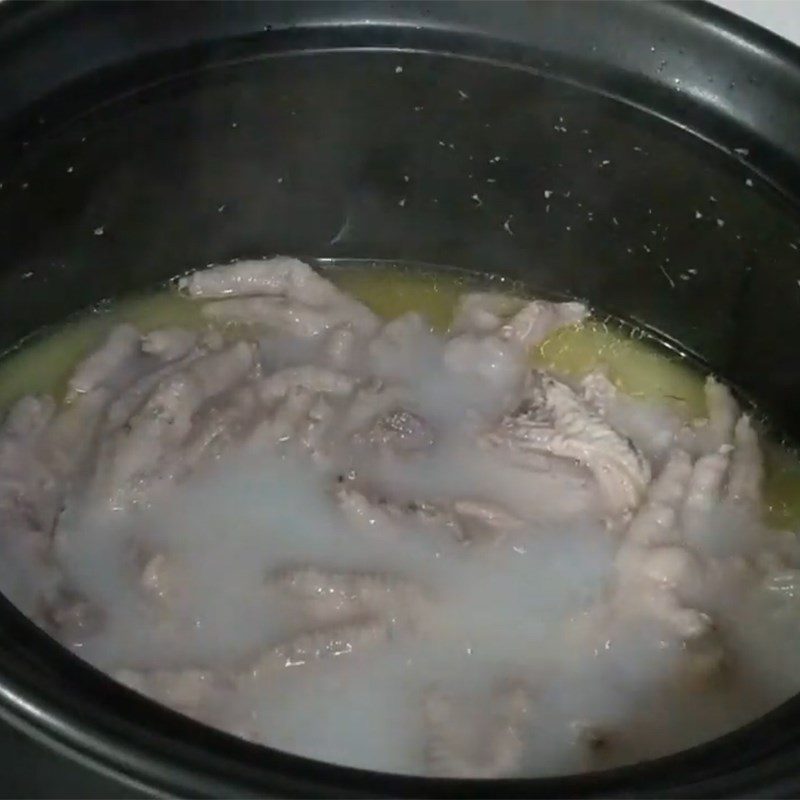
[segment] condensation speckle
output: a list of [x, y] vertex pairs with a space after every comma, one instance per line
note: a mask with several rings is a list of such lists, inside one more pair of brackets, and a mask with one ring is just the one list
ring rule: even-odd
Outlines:
[[745, 181], [745, 185], [752, 188], [754, 184], [752, 180], [753, 179], [747, 178]]
[[738, 148], [734, 148], [734, 152], [739, 155], [745, 157], [749, 155], [749, 149], [747, 148], [740, 147]]
[[619, 223], [616, 217], [614, 216], [612, 216], [612, 222], [615, 226], [619, 226]]
[[238, 128], [238, 122], [235, 121], [231, 123], [231, 128], [234, 129]]
[[724, 227], [725, 223], [725, 222], [723, 219], [717, 218], [716, 222], [719, 227]]
[[227, 204], [223, 203], [217, 207], [217, 212], [219, 213], [223, 213], [227, 208]]
[[397, 205], [402, 208], [405, 207], [406, 203], [406, 199], [405, 197], [401, 198]]
[[410, 178], [407, 174], [403, 176], [403, 179], [405, 183], [409, 183], [410, 182]]
[[715, 203], [717, 202], [717, 198], [715, 196], [711, 195], [710, 194], [709, 199], [710, 201]]
[[789, 245], [790, 248], [796, 251], [798, 250], [798, 248], [796, 244], [792, 242], [790, 242]]
[[74, 168], [73, 166], [69, 166], [66, 171], [68, 174], [72, 174], [74, 172]]
[[664, 264], [659, 264], [659, 269], [666, 279], [671, 287], [671, 288], [675, 288], [675, 283], [673, 279], [667, 271]]
[[23, 280], [27, 280], [33, 277], [34, 273], [31, 271], [22, 274], [22, 276], [21, 276]]
[[282, 177], [277, 178], [277, 184], [282, 184], [284, 180], [284, 178]]
[[605, 159], [600, 162], [600, 166], [601, 168], [607, 166], [611, 164], [611, 162], [609, 159]]
[[483, 204], [481, 199], [477, 193], [476, 193], [472, 195], [470, 199], [474, 202], [475, 202], [478, 207], [482, 206]]
[[702, 219], [703, 217], [702, 213], [698, 210], [695, 210], [695, 219]]
[[510, 226], [510, 224], [513, 218], [513, 215], [510, 215], [503, 224], [503, 227], [509, 235], [514, 236], [513, 232]]
[[459, 96], [462, 100], [466, 100], [469, 99], [469, 94], [464, 91], [460, 89], [458, 91]]
[[24, 182], [20, 185], [23, 190], [27, 190], [29, 188], [29, 184], [28, 182]]
[[99, 226], [95, 228], [93, 232], [95, 236], [103, 236], [105, 232], [104, 226]]
[[647, 254], [651, 253], [651, 250], [647, 244], [643, 244], [642, 246], [645, 252], [649, 253]]
[[402, 73], [403, 71], [403, 67], [399, 65], [395, 67], [395, 73], [398, 74]]
[[544, 193], [544, 199], [548, 199], [553, 195], [553, 191], [545, 188]]

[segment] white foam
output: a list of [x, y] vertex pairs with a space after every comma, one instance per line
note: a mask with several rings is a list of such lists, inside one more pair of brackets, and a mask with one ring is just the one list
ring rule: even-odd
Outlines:
[[[388, 642], [362, 654], [347, 655], [243, 683], [218, 709], [217, 724], [276, 747], [338, 763], [409, 773], [425, 771], [421, 698], [427, 687], [441, 686], [480, 709], [487, 705], [495, 680], [518, 679], [530, 686], [535, 710], [527, 733], [526, 774], [570, 772], [594, 766], [575, 740], [575, 725], [584, 722], [612, 730], [615, 744], [597, 765], [606, 766], [689, 745], [740, 724], [760, 703], [742, 695], [711, 691], [699, 694], [669, 689], [674, 658], [652, 630], [634, 629], [595, 648], [570, 633], [584, 621], [585, 610], [598, 604], [611, 581], [618, 534], [605, 530], [598, 496], [590, 477], [573, 471], [535, 472], [511, 466], [464, 435], [505, 407], [504, 385], [475, 374], [445, 370], [443, 340], [423, 330], [394, 349], [372, 350], [363, 371], [401, 382], [403, 405], [432, 423], [437, 445], [428, 453], [400, 456], [345, 446], [324, 468], [290, 451], [226, 454], [145, 510], [121, 514], [71, 503], [60, 520], [56, 553], [71, 582], [106, 615], [102, 630], [77, 648], [83, 656], [105, 669], [206, 669], [230, 675], [274, 644], [296, 633], [301, 623], [295, 606], [265, 581], [268, 573], [289, 566], [311, 566], [338, 571], [377, 571], [408, 578], [423, 586], [435, 601], [416, 634], [399, 631]], [[531, 522], [493, 543], [465, 545], [448, 534], [409, 520], [384, 529], [353, 524], [332, 498], [336, 475], [351, 468], [399, 501], [462, 497], [495, 501]], [[740, 662], [752, 665], [753, 697], [779, 699], [797, 688], [796, 638], [773, 653], [781, 666], [764, 667], [763, 651], [786, 633], [785, 620], [750, 631], [758, 614], [737, 594], [743, 613], [727, 620]], [[759, 524], [721, 511], [701, 530], [689, 532], [691, 545], [708, 556], [752, 556], [764, 543]], [[261, 347], [267, 369], [319, 360], [319, 352], [289, 339], [272, 337]], [[148, 597], [138, 584], [142, 563], [152, 554], [165, 553], [172, 574], [165, 598]]]

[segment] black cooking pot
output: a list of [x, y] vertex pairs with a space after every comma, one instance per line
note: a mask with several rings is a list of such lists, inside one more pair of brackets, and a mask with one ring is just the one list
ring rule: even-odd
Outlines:
[[[0, 347], [105, 298], [150, 286], [178, 272], [213, 261], [283, 252], [328, 257], [408, 260], [454, 265], [518, 278], [542, 292], [586, 297], [598, 308], [644, 325], [726, 377], [789, 435], [800, 435], [800, 225], [800, 51], [779, 39], [706, 4], [409, 2], [4, 4], [0, 13]], [[248, 744], [183, 718], [125, 690], [62, 649], [5, 603], [0, 608], [0, 716], [37, 743], [4, 732], [3, 794], [64, 794], [544, 796], [796, 796], [800, 786], [800, 701], [795, 699], [742, 731], [674, 757], [604, 773], [544, 780], [476, 782], [411, 779], [330, 766]]]

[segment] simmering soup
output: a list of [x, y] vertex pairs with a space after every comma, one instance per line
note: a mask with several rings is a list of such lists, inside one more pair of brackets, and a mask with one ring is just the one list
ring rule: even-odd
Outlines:
[[0, 364], [0, 402], [9, 410], [0, 437], [0, 587], [23, 611], [71, 650], [128, 686], [189, 716], [256, 742], [332, 762], [400, 773], [477, 777], [561, 774], [629, 763], [680, 750], [738, 727], [785, 700], [800, 689], [800, 543], [800, 472], [791, 453], [768, 441], [762, 425], [725, 386], [636, 332], [592, 314], [583, 303], [530, 299], [523, 290], [449, 271], [313, 267], [290, 257], [202, 269], [147, 297], [110, 304], [20, 347]]

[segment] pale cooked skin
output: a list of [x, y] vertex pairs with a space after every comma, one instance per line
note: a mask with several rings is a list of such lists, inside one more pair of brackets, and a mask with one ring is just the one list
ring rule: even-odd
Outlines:
[[[63, 405], [48, 398], [24, 398], [11, 411], [0, 434], [0, 519], [12, 536], [29, 536], [37, 545], [31, 557], [42, 570], [54, 568], [48, 556], [64, 496], [77, 488], [121, 511], [133, 510], [187, 477], [198, 466], [228, 449], [290, 447], [324, 463], [345, 439], [366, 447], [390, 449], [410, 459], [436, 444], [436, 426], [402, 406], [396, 385], [358, 372], [355, 354], [379, 351], [419, 331], [424, 322], [413, 313], [383, 325], [374, 314], [299, 260], [283, 258], [210, 268], [181, 279], [180, 288], [191, 297], [208, 302], [203, 312], [211, 319], [273, 329], [324, 342], [325, 362], [264, 372], [257, 336], [226, 344], [218, 337], [169, 328], [142, 335], [129, 325], [113, 329], [106, 342], [75, 369]], [[665, 448], [666, 462], [655, 467], [605, 416], [617, 393], [601, 374], [574, 386], [528, 367], [524, 352], [557, 328], [583, 321], [588, 310], [580, 303], [519, 302], [479, 292], [462, 298], [445, 352], [445, 369], [484, 375], [505, 392], [505, 412], [475, 428], [476, 445], [494, 448], [523, 469], [537, 470], [566, 462], [594, 479], [605, 502], [608, 522], [620, 535], [615, 578], [598, 627], [619, 625], [630, 614], [650, 619], [687, 648], [685, 658], [707, 676], [720, 669], [726, 655], [711, 614], [698, 604], [699, 586], [718, 566], [688, 548], [684, 531], [724, 502], [755, 509], [761, 501], [762, 459], [757, 434], [726, 388], [711, 378], [706, 386], [710, 418], [703, 426], [684, 425]], [[398, 574], [333, 572], [312, 564], [278, 565], [264, 583], [301, 608], [306, 626], [290, 640], [274, 642], [244, 664], [217, 671], [196, 665], [167, 670], [119, 669], [118, 679], [184, 712], [213, 721], [213, 698], [246, 680], [267, 680], [274, 671], [353, 654], [389, 639], [398, 628], [424, 634], [426, 610], [436, 594]], [[515, 774], [523, 768], [524, 741], [534, 720], [535, 693], [527, 686], [501, 682], [493, 690], [494, 716], [476, 723], [460, 712], [464, 700], [431, 689], [420, 709], [428, 727], [427, 759], [433, 774], [481, 777]], [[394, 520], [412, 516], [423, 528], [452, 537], [477, 551], [525, 522], [499, 502], [476, 496], [400, 501], [370, 486], [369, 476], [344, 476], [329, 488], [345, 515], [363, 525], [390, 531]], [[79, 597], [67, 597], [56, 572], [45, 597], [20, 597], [24, 610], [33, 615], [44, 604], [49, 629], [76, 628], [79, 637], [90, 615]], [[166, 609], [180, 572], [167, 553], [151, 553], [141, 566], [141, 592]]]

